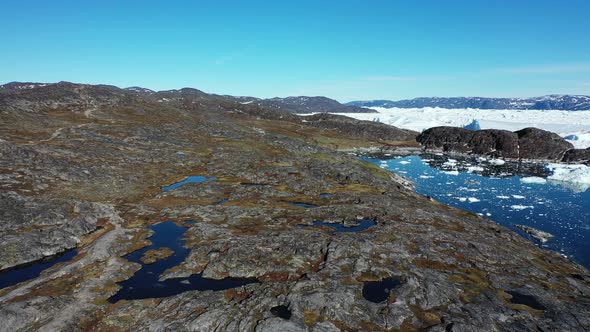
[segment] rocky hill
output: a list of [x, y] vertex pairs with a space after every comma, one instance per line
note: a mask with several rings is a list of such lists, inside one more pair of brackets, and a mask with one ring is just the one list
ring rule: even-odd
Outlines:
[[[188, 89], [160, 92], [64, 82], [46, 85], [27, 84], [0, 88], [0, 193], [0, 295], [0, 331], [144, 330], [161, 331], [416, 331], [514, 331], [537, 330], [582, 331], [590, 329], [590, 272], [556, 253], [542, 249], [509, 230], [482, 217], [435, 202], [414, 192], [405, 180], [340, 150], [414, 144], [412, 133], [374, 123], [327, 115], [300, 117], [291, 112]], [[31, 276], [31, 268], [47, 268]]]
[[263, 107], [270, 107], [288, 111], [288, 112], [301, 114], [310, 113], [318, 113], [322, 112], [329, 113], [375, 113], [375, 111], [367, 108], [342, 104], [335, 100], [324, 97], [310, 97], [300, 96], [296, 97], [276, 98], [248, 101], [247, 101]]
[[347, 103], [346, 105], [358, 107], [406, 108], [416, 108], [435, 107], [451, 109], [462, 109], [466, 108], [481, 109], [497, 109], [520, 110], [569, 110], [573, 111], [586, 110], [590, 110], [590, 96], [578, 95], [551, 95], [542, 97], [526, 98], [495, 98], [473, 97], [453, 97], [449, 98], [431, 97], [427, 97], [396, 101], [386, 100], [360, 101], [355, 101]]
[[482, 155], [512, 159], [519, 159], [588, 164], [590, 150], [574, 149], [573, 145], [558, 135], [554, 133], [536, 128], [527, 128], [514, 132], [491, 129], [474, 131], [464, 128], [443, 126], [428, 129], [417, 136], [417, 140], [426, 150], [439, 150], [444, 152], [465, 154]]

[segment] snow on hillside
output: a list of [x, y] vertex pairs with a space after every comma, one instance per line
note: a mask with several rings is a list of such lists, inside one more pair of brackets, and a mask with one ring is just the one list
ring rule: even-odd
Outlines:
[[476, 119], [482, 129], [501, 129], [513, 131], [528, 127], [535, 127], [554, 132], [565, 138], [577, 148], [585, 148], [590, 147], [590, 111], [528, 110], [497, 110], [463, 109], [421, 108], [404, 109], [400, 108], [386, 108], [372, 107], [379, 113], [342, 113], [340, 114], [361, 120], [377, 121], [405, 129], [410, 129], [420, 132], [426, 129], [437, 126], [449, 126], [464, 127]]

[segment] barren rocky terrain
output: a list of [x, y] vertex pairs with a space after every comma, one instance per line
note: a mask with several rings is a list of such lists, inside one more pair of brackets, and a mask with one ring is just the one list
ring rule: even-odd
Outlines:
[[[0, 331], [50, 330], [247, 331], [582, 331], [590, 329], [590, 272], [559, 255], [536, 246], [511, 231], [477, 215], [449, 207], [415, 193], [406, 180], [347, 153], [365, 149], [417, 148], [416, 133], [379, 124], [336, 116], [301, 117], [280, 110], [253, 105], [191, 89], [156, 92], [141, 89], [125, 90], [112, 87], [62, 83], [20, 88], [16, 85], [0, 89], [0, 275], [47, 257], [75, 248], [77, 255], [42, 272], [40, 276], [0, 289]], [[154, 224], [171, 221], [184, 230], [181, 243], [188, 253], [179, 264], [165, 270], [159, 277], [160, 282], [199, 275], [200, 280], [248, 280], [240, 286], [186, 291], [171, 296], [112, 301], [124, 282], [140, 270], [175, 257], [173, 244], [147, 251], [145, 266], [130, 259], [129, 254], [150, 248]], [[167, 190], [161, 189], [191, 176], [204, 176], [206, 181], [188, 183]]]

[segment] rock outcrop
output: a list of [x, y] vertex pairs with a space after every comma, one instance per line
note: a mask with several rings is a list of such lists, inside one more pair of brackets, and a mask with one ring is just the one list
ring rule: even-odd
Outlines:
[[348, 137], [381, 141], [413, 141], [419, 133], [409, 130], [400, 129], [392, 126], [377, 122], [357, 120], [346, 116], [324, 113], [302, 117], [307, 125], [322, 129], [335, 130], [340, 135]]
[[417, 140], [425, 149], [440, 150], [457, 153], [483, 155], [514, 159], [524, 159], [554, 161], [561, 161], [569, 150], [573, 149], [573, 145], [554, 133], [536, 128], [527, 128], [514, 132], [493, 129], [474, 131], [456, 127], [435, 127], [427, 130], [417, 136]]
[[585, 164], [590, 166], [590, 148], [586, 148], [588, 149], [573, 149], [566, 151], [562, 160], [563, 162], [570, 163], [578, 163]]
[[519, 153], [521, 159], [552, 160], [558, 161], [562, 159], [567, 151], [574, 148], [572, 144], [568, 142], [558, 135], [554, 133], [536, 128], [527, 128], [514, 132], [518, 135]]
[[462, 128], [454, 127], [435, 127], [426, 130], [417, 136], [417, 140], [425, 149], [441, 149], [446, 152], [452, 152], [468, 154], [489, 155], [494, 157], [515, 158], [519, 158], [518, 139], [518, 135], [509, 131], [501, 130], [484, 130], [474, 131]]

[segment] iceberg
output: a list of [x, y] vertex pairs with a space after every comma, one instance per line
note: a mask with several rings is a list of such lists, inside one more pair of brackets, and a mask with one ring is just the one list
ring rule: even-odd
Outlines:
[[[566, 164], [548, 163], [544, 165], [546, 170], [550, 175], [547, 179], [554, 183], [565, 183], [564, 187], [572, 190], [576, 192], [585, 192], [590, 186], [590, 167], [582, 164]], [[575, 183], [575, 187], [571, 185]]]
[[472, 122], [462, 127], [465, 129], [472, 130], [472, 131], [476, 131], [481, 130], [481, 127], [478, 121], [474, 119], [473, 118]]

